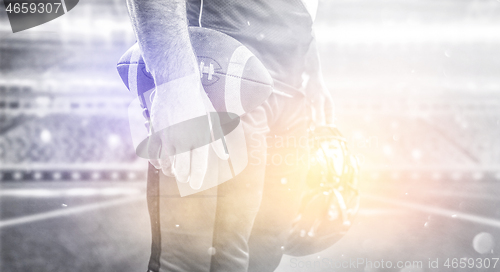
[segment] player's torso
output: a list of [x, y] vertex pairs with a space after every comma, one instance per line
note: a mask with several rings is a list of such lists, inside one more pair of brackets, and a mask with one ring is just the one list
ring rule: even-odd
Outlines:
[[201, 26], [217, 30], [232, 36], [248, 47], [264, 64], [276, 81], [280, 81], [297, 88], [300, 86], [304, 63], [304, 56], [312, 39], [312, 26], [317, 0], [212, 0], [204, 0], [201, 8], [201, 0], [187, 0], [187, 14], [190, 25], [198, 26], [201, 12]]

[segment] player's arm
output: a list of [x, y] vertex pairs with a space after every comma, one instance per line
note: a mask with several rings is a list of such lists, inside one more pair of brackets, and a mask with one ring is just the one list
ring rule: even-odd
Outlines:
[[[153, 75], [156, 87], [156, 93], [151, 108], [150, 116], [153, 129], [157, 132], [178, 123], [187, 121], [200, 116], [207, 115], [207, 112], [214, 111], [212, 106], [201, 85], [197, 61], [190, 42], [186, 14], [186, 7], [185, 0], [127, 0], [130, 16], [147, 68]], [[207, 170], [209, 146], [194, 148], [190, 151], [178, 154], [167, 154], [166, 143], [176, 146], [167, 135], [161, 135], [163, 149], [159, 151], [159, 160], [151, 159], [150, 161], [157, 169], [161, 168], [165, 175], [174, 175], [179, 182], [189, 182], [191, 186], [196, 189], [200, 188]], [[221, 143], [220, 146], [218, 154], [224, 152]]]
[[186, 5], [185, 0], [127, 0], [131, 19], [144, 59], [148, 69], [153, 75], [157, 85], [179, 78], [193, 74], [198, 73], [196, 61], [191, 45], [188, 32], [186, 13]]
[[326, 86], [321, 68], [320, 57], [317, 48], [316, 40], [314, 38], [306, 55], [305, 64], [305, 72], [308, 76], [308, 79], [305, 90], [308, 99], [312, 106], [313, 121], [317, 124], [323, 125], [325, 124], [330, 125], [334, 125], [334, 104], [331, 95]]

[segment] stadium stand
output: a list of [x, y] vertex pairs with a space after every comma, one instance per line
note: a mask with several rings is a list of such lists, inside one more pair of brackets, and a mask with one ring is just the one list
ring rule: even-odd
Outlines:
[[[472, 173], [479, 171], [495, 173], [500, 170], [495, 167], [500, 158], [500, 148], [495, 136], [499, 129], [497, 109], [500, 104], [500, 98], [495, 93], [500, 87], [496, 76], [500, 65], [490, 56], [498, 54], [498, 36], [491, 27], [500, 19], [494, 15], [498, 6], [492, 1], [441, 1], [430, 9], [430, 1], [403, 1], [384, 0], [353, 7], [351, 1], [322, 1], [318, 16], [317, 34], [327, 83], [336, 101], [338, 125], [349, 139], [351, 149], [359, 155], [365, 170], [370, 172], [454, 171], [459, 168]], [[0, 168], [3, 180], [15, 180], [13, 172], [71, 170], [86, 173], [95, 169], [109, 173], [120, 170], [120, 175], [126, 176], [131, 167], [141, 173], [145, 163], [135, 157], [128, 130], [126, 110], [131, 100], [116, 73], [114, 65], [119, 56], [135, 41], [127, 15], [125, 3], [118, 1], [91, 1], [83, 2], [67, 16], [19, 35], [6, 35], [0, 41]], [[465, 22], [470, 26], [458, 34], [453, 27]], [[376, 24], [380, 37], [367, 35]], [[353, 21], [349, 18], [359, 18], [359, 13], [366, 15], [365, 21]], [[10, 29], [0, 29], [5, 35]], [[401, 35], [387, 35], [395, 31]]]

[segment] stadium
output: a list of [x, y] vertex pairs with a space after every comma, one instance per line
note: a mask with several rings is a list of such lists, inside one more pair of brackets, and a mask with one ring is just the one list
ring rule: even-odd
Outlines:
[[[335, 101], [337, 125], [349, 142], [349, 147], [361, 163], [361, 208], [348, 234], [333, 246], [317, 254], [301, 257], [284, 257], [277, 271], [418, 271], [499, 271], [500, 230], [500, 99], [500, 0], [402, 0], [321, 0], [318, 13], [316, 31], [325, 78]], [[12, 33], [5, 10], [0, 13], [0, 271], [145, 271], [150, 253], [151, 233], [146, 201], [146, 161], [135, 155], [126, 111], [133, 100], [116, 71], [116, 61], [135, 41], [124, 0], [85, 0], [64, 16], [35, 28], [18, 33]]]

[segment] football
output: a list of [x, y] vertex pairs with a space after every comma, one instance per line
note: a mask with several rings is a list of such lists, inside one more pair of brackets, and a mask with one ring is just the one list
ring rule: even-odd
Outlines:
[[[189, 32], [192, 45], [198, 61], [201, 82], [216, 111], [221, 112], [228, 112], [239, 116], [254, 109], [260, 105], [269, 97], [273, 90], [273, 81], [268, 71], [251, 51], [235, 39], [218, 31], [200, 27], [189, 27]], [[117, 65], [118, 73], [129, 90], [140, 97], [143, 107], [150, 109], [151, 98], [150, 94], [155, 87], [153, 77], [147, 70], [137, 42], [121, 57]]]
[[[129, 120], [137, 156], [147, 159], [160, 157], [159, 152], [167, 151], [161, 154], [174, 155], [206, 145], [221, 138], [228, 158], [223, 160], [211, 150], [209, 154], [209, 169], [200, 188], [194, 189], [187, 184], [178, 183], [181, 196], [189, 195], [215, 186], [234, 177], [243, 171], [248, 163], [248, 157], [244, 133], [239, 117], [261, 105], [273, 92], [273, 80], [265, 67], [249, 49], [233, 38], [217, 31], [199, 27], [190, 27], [189, 32], [193, 49], [198, 61], [201, 83], [216, 111], [210, 113], [210, 117], [201, 116], [175, 124], [160, 131], [154, 131], [148, 124], [149, 135], [140, 129], [132, 119], [141, 118], [140, 113], [135, 110], [131, 114], [129, 106]], [[140, 99], [134, 108], [140, 109], [139, 104], [143, 109], [143, 114], [148, 123], [155, 88], [154, 79], [147, 69], [138, 44], [135, 44], [122, 56], [117, 65], [118, 72], [126, 87]], [[165, 142], [159, 138], [166, 135], [169, 140]]]

